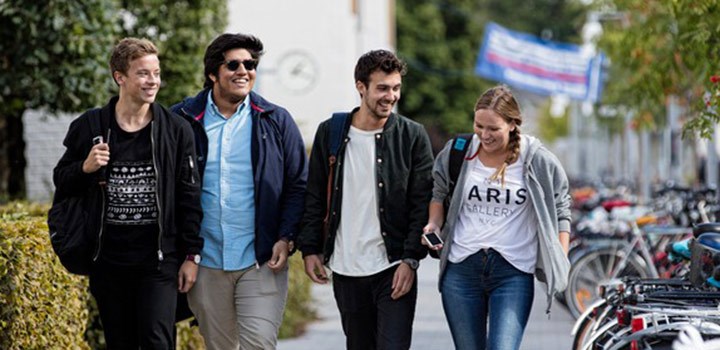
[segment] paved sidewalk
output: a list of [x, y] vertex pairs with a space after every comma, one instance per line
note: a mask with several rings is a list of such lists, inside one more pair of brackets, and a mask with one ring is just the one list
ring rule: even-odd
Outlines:
[[[422, 261], [418, 274], [418, 299], [413, 331], [412, 350], [422, 350], [453, 349], [454, 345], [446, 322], [439, 293], [437, 289], [437, 277], [438, 271], [437, 260], [427, 258]], [[337, 350], [345, 348], [345, 341], [331, 285], [314, 285], [312, 292], [320, 319], [309, 326], [305, 334], [297, 338], [279, 341], [278, 350]], [[545, 315], [546, 301], [542, 285], [538, 283], [536, 287], [536, 294], [530, 321], [526, 330], [521, 350], [570, 349], [572, 340], [570, 333], [573, 321], [568, 312], [555, 302], [551, 310], [551, 320]]]

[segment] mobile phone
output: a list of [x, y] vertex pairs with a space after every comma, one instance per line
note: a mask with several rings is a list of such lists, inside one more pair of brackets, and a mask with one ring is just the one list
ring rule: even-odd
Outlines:
[[103, 143], [103, 136], [101, 135], [97, 136], [96, 136], [92, 139], [93, 145], [97, 145], [98, 144]]
[[429, 233], [424, 233], [422, 236], [425, 241], [426, 242], [431, 246], [436, 246], [444, 244], [442, 240], [437, 233], [433, 232], [427, 232]]

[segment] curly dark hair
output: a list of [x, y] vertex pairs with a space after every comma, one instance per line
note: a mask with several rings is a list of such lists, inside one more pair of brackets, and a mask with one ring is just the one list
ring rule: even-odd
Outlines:
[[373, 50], [364, 54], [359, 58], [355, 68], [354, 75], [355, 81], [359, 81], [367, 86], [369, 83], [370, 75], [377, 70], [381, 70], [386, 73], [399, 72], [402, 76], [407, 72], [406, 64], [393, 53], [389, 51], [380, 49], [382, 50]]
[[264, 46], [260, 39], [252, 35], [238, 33], [234, 34], [230, 33], [226, 33], [219, 36], [210, 43], [206, 50], [204, 58], [204, 72], [205, 78], [204, 87], [209, 88], [213, 86], [213, 82], [210, 78], [210, 74], [217, 76], [221, 65], [225, 62], [225, 53], [230, 50], [237, 49], [245, 49], [249, 51], [253, 59], [259, 59], [264, 53]]

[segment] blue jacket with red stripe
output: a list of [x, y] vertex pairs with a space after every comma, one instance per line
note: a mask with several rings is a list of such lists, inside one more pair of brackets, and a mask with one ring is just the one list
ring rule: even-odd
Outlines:
[[[304, 209], [305, 192], [307, 180], [307, 154], [299, 129], [289, 112], [284, 108], [269, 102], [253, 91], [249, 94], [252, 111], [252, 134], [251, 147], [255, 189], [255, 251], [257, 262], [262, 265], [271, 258], [273, 245], [282, 238], [293, 242], [297, 236]], [[208, 139], [204, 127], [203, 119], [208, 96], [212, 89], [204, 89], [194, 97], [189, 97], [171, 107], [172, 111], [189, 121], [194, 131], [198, 166], [202, 178], [204, 172], [208, 150]]]

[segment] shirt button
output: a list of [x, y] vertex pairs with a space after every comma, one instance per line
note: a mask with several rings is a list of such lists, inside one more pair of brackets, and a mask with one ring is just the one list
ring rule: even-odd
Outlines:
[[381, 233], [383, 237], [387, 236], [387, 233], [383, 231], [382, 233]]
[[380, 158], [378, 158], [377, 161], [378, 163], [382, 163], [382, 159]]
[[384, 212], [384, 208], [380, 208], [380, 210], [379, 208], [380, 212]]
[[383, 183], [381, 181], [379, 184], [378, 182], [378, 187], [382, 188], [383, 187]]
[[376, 139], [380, 139], [381, 138], [381, 134], [376, 134]]

